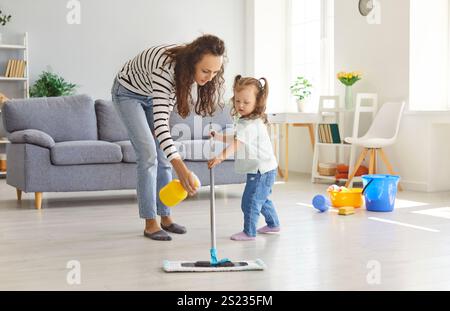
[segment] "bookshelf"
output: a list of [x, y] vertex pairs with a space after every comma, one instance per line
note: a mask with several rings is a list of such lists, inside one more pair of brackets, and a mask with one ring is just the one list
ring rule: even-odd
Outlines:
[[[7, 146], [5, 145], [9, 143], [10, 142], [3, 137], [0, 137], [0, 150], [3, 149], [5, 149], [3, 148]], [[0, 178], [6, 177], [6, 172], [0, 171]], [[0, 154], [4, 152], [0, 151], [0, 153]], [[1, 156], [0, 159], [1, 161]], [[4, 147], [2, 147], [3, 145]]]
[[[337, 164], [346, 163], [345, 159], [346, 155], [352, 153], [352, 145], [344, 143], [345, 126], [345, 113], [347, 112], [340, 104], [339, 96], [321, 96], [319, 106], [319, 115], [321, 120], [316, 127], [315, 144], [314, 149], [312, 169], [311, 180], [314, 183], [323, 180], [329, 182], [335, 182], [336, 180], [335, 176], [327, 176], [319, 174], [319, 163], [321, 163], [322, 156], [327, 156], [332, 159], [322, 162], [332, 162]], [[330, 133], [326, 134], [322, 131], [326, 131], [327, 126], [333, 128], [330, 124], [336, 124], [333, 131], [338, 131], [339, 141], [336, 138], [336, 133], [332, 134]], [[337, 181], [345, 181], [348, 179], [340, 179]], [[324, 105], [327, 103], [331, 103], [328, 105]]]
[[[18, 51], [20, 55], [19, 58], [14, 60], [24, 62], [20, 64], [22, 67], [17, 69], [17, 76], [13, 76], [10, 69], [8, 70], [9, 61], [6, 63], [4, 68], [0, 68], [0, 82], [19, 82], [23, 83], [23, 98], [29, 98], [29, 75], [28, 42], [28, 33], [26, 32], [23, 36], [23, 40], [22, 45], [8, 44], [0, 44], [0, 53], [3, 51]], [[9, 76], [5, 76], [9, 72]], [[0, 92], [1, 90], [1, 84], [0, 86]]]
[[[9, 59], [6, 60], [4, 67], [0, 67], [0, 92], [2, 92], [4, 85], [8, 83], [20, 83], [23, 87], [22, 98], [29, 98], [29, 62], [28, 55], [29, 57], [28, 44], [28, 34], [26, 31], [23, 35], [21, 44], [0, 44], [0, 54], [8, 54]], [[1, 137], [6, 135], [0, 125], [0, 154], [6, 154], [6, 147], [9, 142], [5, 137]], [[0, 178], [4, 178], [6, 176], [6, 172], [0, 172]], [[9, 55], [14, 54], [14, 61]], [[1, 118], [1, 104], [0, 106], [0, 120]]]

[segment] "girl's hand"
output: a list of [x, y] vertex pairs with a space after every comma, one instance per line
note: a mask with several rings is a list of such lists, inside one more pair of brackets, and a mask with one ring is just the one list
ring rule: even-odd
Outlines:
[[221, 159], [216, 157], [208, 161], [208, 168], [211, 169], [218, 165], [219, 164], [223, 162], [223, 159]]
[[218, 133], [215, 131], [211, 131], [210, 133], [210, 137], [211, 137], [215, 140], [219, 141], [223, 140], [223, 135]]

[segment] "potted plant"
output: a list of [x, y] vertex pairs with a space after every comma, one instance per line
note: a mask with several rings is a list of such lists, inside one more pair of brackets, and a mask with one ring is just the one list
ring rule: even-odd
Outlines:
[[30, 89], [30, 97], [50, 97], [65, 96], [74, 94], [76, 89], [78, 86], [75, 84], [67, 82], [61, 77], [56, 74], [49, 72], [43, 72], [35, 82], [33, 86]]
[[292, 94], [296, 99], [296, 100], [298, 107], [298, 111], [301, 112], [305, 111], [305, 104], [308, 98], [311, 94], [312, 84], [305, 78], [301, 76], [300, 76], [295, 79], [294, 83], [290, 88]]
[[[2, 14], [4, 13], [0, 10], [0, 24], [1, 26], [5, 26], [11, 19], [11, 15]], [[2, 35], [0, 31], [0, 45], [2, 42]]]
[[345, 107], [348, 111], [353, 109], [353, 101], [352, 90], [351, 88], [353, 84], [360, 80], [361, 80], [362, 74], [359, 72], [339, 72], [337, 75], [337, 79], [343, 84], [345, 85]]

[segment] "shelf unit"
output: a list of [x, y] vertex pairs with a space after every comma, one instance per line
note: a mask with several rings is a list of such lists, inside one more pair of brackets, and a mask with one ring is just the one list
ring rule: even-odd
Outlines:
[[[16, 51], [20, 54], [21, 52], [22, 56], [17, 57], [25, 61], [25, 66], [24, 77], [5, 77], [6, 67], [0, 69], [0, 85], [4, 83], [9, 83], [16, 82], [23, 83], [23, 94], [22, 98], [29, 98], [29, 89], [30, 85], [29, 80], [29, 57], [28, 34], [26, 31], [23, 35], [22, 44], [0, 44], [0, 53], [7, 51]], [[0, 137], [0, 153], [6, 153], [6, 145], [10, 142], [5, 139], [7, 138]], [[6, 172], [0, 172], [0, 178], [6, 176]], [[1, 108], [0, 110], [0, 119], [1, 117]]]
[[[335, 176], [328, 176], [320, 175], [318, 168], [319, 168], [320, 154], [325, 151], [329, 154], [334, 155], [334, 163], [345, 163], [345, 150], [348, 149], [351, 156], [352, 152], [352, 145], [343, 143], [345, 131], [344, 123], [346, 110], [341, 106], [339, 96], [321, 96], [320, 98], [319, 107], [320, 123], [337, 123], [339, 128], [339, 132], [342, 143], [324, 143], [319, 141], [319, 125], [316, 126], [315, 142], [311, 177], [311, 181], [314, 183], [319, 180], [336, 181]], [[337, 181], [345, 181], [348, 179], [340, 179]], [[329, 102], [333, 105], [324, 105]]]
[[7, 68], [4, 68], [0, 75], [0, 82], [3, 81], [9, 82], [10, 81], [16, 81], [24, 83], [23, 90], [23, 98], [29, 98], [29, 62], [28, 55], [29, 57], [28, 44], [28, 33], [26, 32], [23, 36], [23, 45], [7, 44], [0, 44], [0, 51], [5, 50], [13, 50], [18, 51], [23, 53], [22, 58], [25, 62], [25, 77], [18, 78], [14, 77], [5, 77], [4, 75]]
[[[9, 141], [4, 138], [0, 137], [0, 146], [2, 146], [10, 143], [9, 142]], [[6, 177], [6, 172], [4, 172], [0, 171], [0, 178], [2, 177]]]

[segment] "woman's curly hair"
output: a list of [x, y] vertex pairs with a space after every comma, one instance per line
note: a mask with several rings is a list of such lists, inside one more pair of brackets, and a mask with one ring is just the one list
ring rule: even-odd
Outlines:
[[[194, 82], [195, 72], [195, 66], [202, 58], [206, 54], [210, 54], [216, 56], [225, 56], [225, 46], [223, 41], [219, 38], [213, 35], [203, 35], [192, 42], [188, 44], [178, 46], [168, 49], [166, 53], [170, 58], [169, 62], [175, 62], [175, 85], [177, 101], [177, 110], [179, 115], [184, 118], [190, 114], [190, 102], [192, 102], [191, 87]], [[218, 106], [222, 107], [222, 98], [224, 91], [224, 68], [223, 64], [220, 70], [214, 78], [203, 86], [198, 86], [198, 94], [197, 101], [194, 105], [194, 109], [195, 113], [204, 117], [208, 115], [212, 116]]]

